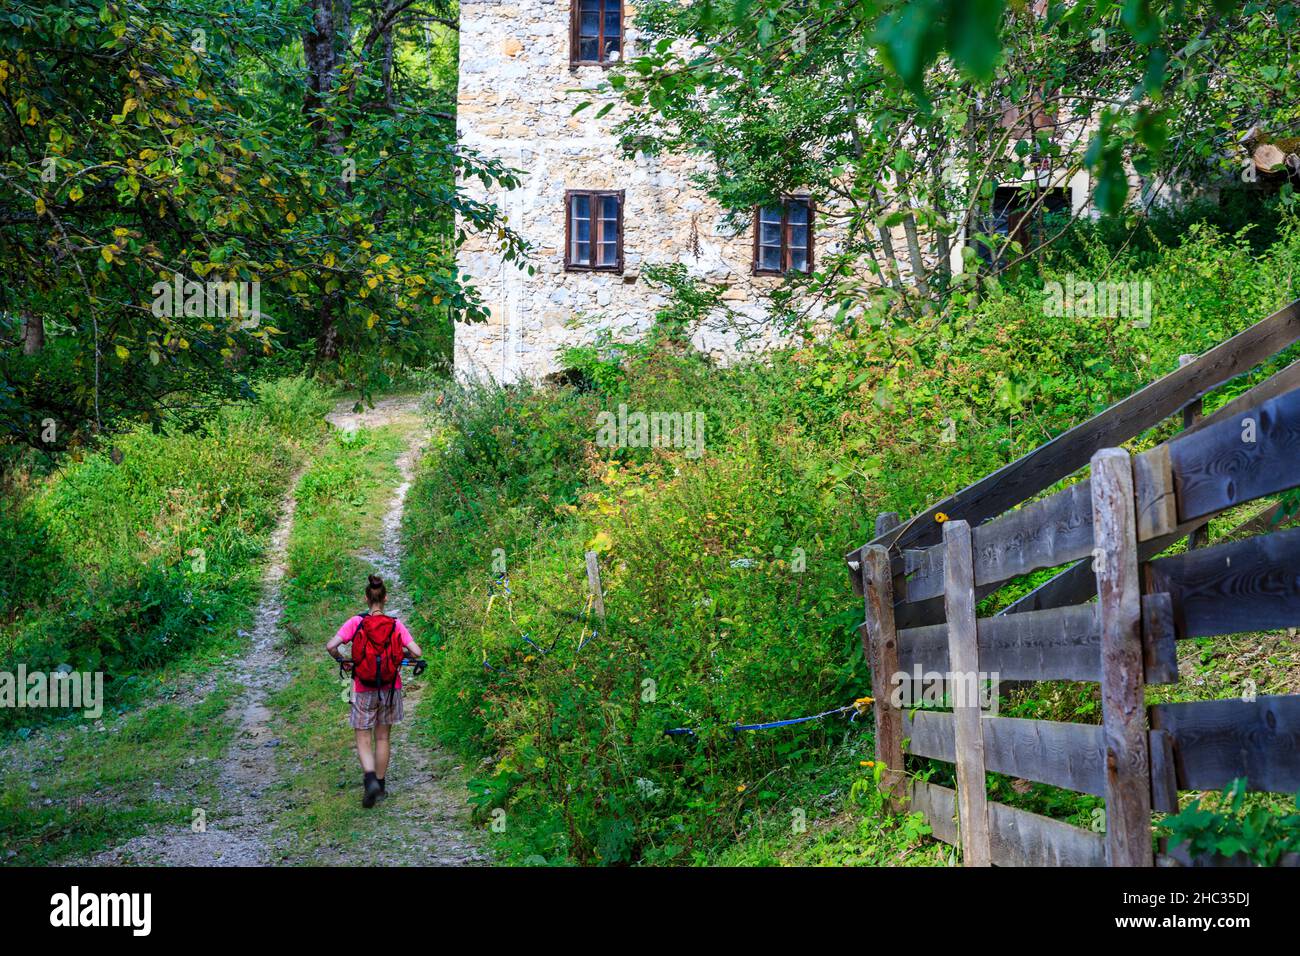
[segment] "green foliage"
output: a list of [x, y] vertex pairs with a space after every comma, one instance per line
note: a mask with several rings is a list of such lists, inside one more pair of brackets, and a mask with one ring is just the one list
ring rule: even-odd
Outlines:
[[[448, 19], [445, 3], [404, 4], [405, 18], [373, 6], [343, 7], [325, 22], [338, 32], [323, 83], [303, 69], [303, 49], [314, 35], [311, 4], [246, 4], [214, 0], [107, 3], [100, 0], [14, 0], [0, 25], [0, 181], [5, 182], [6, 214], [0, 221], [0, 441], [41, 446], [41, 422], [54, 419], [59, 450], [139, 421], [156, 422], [164, 404], [192, 425], [209, 417], [215, 404], [248, 395], [259, 361], [297, 372], [304, 361], [362, 388], [387, 387], [403, 368], [447, 358], [453, 317], [473, 321], [486, 314], [455, 268], [455, 249], [473, 233], [486, 233], [503, 259], [519, 260], [524, 246], [489, 203], [471, 198], [459, 180], [509, 188], [517, 177], [501, 163], [455, 146], [455, 32], [427, 21]], [[160, 298], [178, 276], [187, 281], [260, 283], [260, 320]], [[16, 348], [21, 319], [44, 318], [46, 346], [33, 356]], [[391, 40], [396, 69], [385, 72], [379, 40]]]
[[[1133, 212], [1149, 210], [1158, 194], [1203, 195], [1271, 192], [1279, 204], [1294, 203], [1294, 190], [1283, 175], [1257, 181], [1249, 157], [1254, 145], [1295, 127], [1299, 99], [1288, 31], [1300, 10], [1295, 3], [1228, 5], [1212, 0], [1154, 0], [1137, 3], [1005, 3], [1000, 0], [880, 0], [876, 2], [752, 0], [720, 5], [707, 0], [653, 0], [636, 6], [640, 43], [631, 59], [610, 72], [609, 85], [631, 109], [620, 129], [626, 151], [696, 154], [707, 160], [693, 178], [728, 211], [733, 226], [745, 223], [753, 207], [797, 191], [808, 191], [836, 230], [835, 247], [819, 250], [817, 272], [796, 282], [855, 320], [883, 309], [910, 316], [967, 307], [947, 300], [950, 288], [970, 290], [981, 272], [1004, 272], [1039, 260], [1059, 232], [1044, 209], [1046, 186], [1059, 189], [1086, 170], [1092, 185], [1092, 205], [1133, 232]], [[1029, 230], [1017, 236], [998, 206], [1009, 189], [1020, 196], [1015, 217]], [[913, 231], [929, 254], [923, 262], [902, 244], [898, 227]], [[945, 251], [965, 241], [966, 268], [953, 275]], [[984, 249], [989, 266], [981, 269], [975, 251]]]
[[[870, 753], [869, 727], [839, 718], [734, 736], [731, 726], [817, 714], [871, 692], [856, 630], [862, 611], [849, 597], [841, 555], [871, 536], [871, 518], [881, 510], [911, 514], [1021, 455], [1177, 365], [1179, 353], [1205, 350], [1289, 299], [1300, 247], [1294, 226], [1258, 257], [1244, 240], [1184, 222], [1181, 246], [1158, 245], [1127, 260], [1088, 236], [1044, 267], [1044, 276], [1096, 275], [1110, 262], [1109, 279], [1152, 283], [1151, 325], [1127, 317], [1049, 315], [1039, 277], [1010, 281], [929, 324], [868, 324], [726, 368], [672, 349], [609, 348], [621, 367], [599, 390], [519, 388], [443, 392], [433, 406], [443, 428], [408, 499], [406, 578], [440, 638], [429, 651], [427, 706], [419, 719], [468, 757], [487, 761], [474, 775], [475, 806], [484, 817], [500, 806], [510, 822], [499, 841], [510, 859], [535, 863], [686, 863], [722, 859], [895, 860], [912, 854], [918, 834], [902, 820], [898, 840], [872, 843], [852, 825], [819, 822], [809, 842], [787, 840], [768, 828], [788, 826], [789, 794], [807, 792], [844, 753]], [[679, 448], [607, 448], [596, 445], [599, 413], [623, 407], [650, 412], [703, 412], [706, 453], [691, 459]], [[1094, 804], [1044, 788], [1021, 795], [1007, 781], [1005, 798], [1088, 826]], [[593, 638], [582, 554], [598, 551], [608, 617]], [[757, 857], [725, 853], [739, 832], [769, 842]], [[1064, 693], [1043, 706], [1081, 714], [1091, 699]], [[878, 822], [861, 788], [855, 806], [839, 811]], [[1208, 397], [1208, 409], [1250, 384], [1244, 379]], [[509, 595], [496, 579], [502, 560], [508, 571]], [[696, 734], [667, 737], [662, 731], [681, 726]]]
[[710, 285], [691, 279], [685, 265], [680, 262], [646, 266], [641, 273], [647, 284], [664, 292], [668, 299], [668, 304], [656, 313], [652, 336], [677, 345], [687, 345], [691, 330], [722, 306], [722, 296], [726, 289], [725, 285]]
[[[328, 400], [319, 388], [299, 379], [261, 385], [257, 402], [229, 408], [210, 422], [205, 432], [157, 434], [141, 428], [123, 436], [115, 447], [117, 462], [107, 453], [90, 453], [12, 501], [0, 513], [0, 538], [15, 544], [3, 554], [15, 583], [7, 588], [3, 614], [11, 622], [0, 645], [0, 661], [7, 670], [22, 661], [29, 669], [50, 670], [67, 663], [79, 670], [105, 670], [107, 693], [119, 703], [141, 689], [139, 677], [214, 639], [231, 640], [230, 624], [255, 593], [258, 557], [279, 509], [281, 497], [305, 448], [319, 436]], [[39, 712], [7, 710], [0, 717], [7, 723]]]
[[1258, 866], [1276, 866], [1285, 853], [1300, 853], [1300, 794], [1296, 794], [1291, 813], [1277, 813], [1256, 801], [1248, 807], [1245, 780], [1238, 778], [1224, 788], [1221, 794], [1200, 797], [1177, 814], [1166, 817], [1161, 826], [1168, 831], [1171, 849], [1181, 846], [1194, 858], [1206, 854], [1231, 857], [1241, 853]]

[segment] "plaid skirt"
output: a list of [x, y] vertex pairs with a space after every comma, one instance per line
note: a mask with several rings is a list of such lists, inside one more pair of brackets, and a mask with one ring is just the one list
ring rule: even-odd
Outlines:
[[353, 729], [371, 729], [378, 724], [390, 725], [400, 722], [404, 717], [402, 689], [386, 689], [381, 692], [377, 690], [353, 691], [352, 695], [349, 722]]

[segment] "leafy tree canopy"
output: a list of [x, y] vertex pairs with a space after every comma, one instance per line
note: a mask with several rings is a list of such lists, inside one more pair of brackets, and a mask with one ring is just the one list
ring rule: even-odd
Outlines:
[[[1144, 0], [1085, 2], [974, 0], [688, 0], [649, 0], [638, 13], [643, 43], [610, 81], [633, 110], [621, 130], [627, 150], [690, 150], [713, 160], [701, 183], [737, 218], [785, 193], [806, 188], [828, 205], [820, 214], [842, 226], [846, 238], [836, 256], [823, 256], [811, 285], [849, 316], [861, 305], [924, 313], [947, 301], [944, 292], [981, 271], [968, 267], [959, 281], [947, 267], [949, 245], [963, 234], [973, 240], [963, 254], [1008, 268], [1033, 257], [1068, 225], [1041, 221], [1046, 190], [1037, 190], [1027, 214], [1041, 220], [1031, 244], [989, 227], [1000, 186], [1059, 184], [1081, 169], [1090, 172], [1094, 205], [1108, 215], [1132, 215], [1174, 185], [1236, 182], [1248, 156], [1242, 147], [1266, 136], [1291, 136], [1300, 117], [1291, 47], [1300, 7], [1293, 3], [1237, 3], [1224, 0]], [[900, 225], [908, 238], [900, 245], [891, 232]], [[919, 241], [929, 237], [928, 266]]]
[[[514, 172], [456, 148], [454, 123], [454, 12], [438, 1], [399, 3], [197, 0], [14, 0], [0, 18], [0, 336], [0, 439], [61, 448], [125, 420], [200, 419], [213, 403], [248, 393], [247, 377], [287, 349], [310, 356], [326, 371], [366, 388], [394, 364], [425, 359], [430, 327], [482, 313], [454, 269], [454, 248], [470, 229], [497, 232], [504, 256], [518, 258], [524, 248], [491, 205], [468, 199], [457, 186], [465, 176], [508, 188]], [[226, 315], [188, 294], [167, 299], [178, 277], [184, 283], [258, 283], [259, 316]], [[56, 423], [54, 443], [42, 422]]]

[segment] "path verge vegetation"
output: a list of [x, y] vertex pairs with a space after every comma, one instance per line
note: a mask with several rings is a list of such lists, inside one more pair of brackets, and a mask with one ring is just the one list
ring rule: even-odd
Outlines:
[[[1289, 221], [1264, 251], [1205, 222], [1185, 222], [1173, 244], [1148, 229], [1120, 253], [1099, 234], [1080, 233], [1037, 275], [1022, 275], [925, 322], [857, 324], [724, 369], [709, 363], [666, 326], [635, 345], [609, 335], [569, 354], [568, 386], [449, 387], [433, 399], [440, 430], [408, 506], [408, 582], [440, 635], [424, 721], [440, 738], [480, 764], [470, 785], [481, 818], [505, 820], [497, 841], [511, 860], [530, 863], [933, 862], [946, 859], [913, 818], [891, 819], [872, 792], [871, 725], [839, 716], [769, 730], [734, 733], [732, 727], [819, 714], [872, 692], [856, 629], [864, 609], [852, 596], [842, 554], [872, 537], [871, 519], [882, 510], [911, 515], [1092, 415], [1294, 298], [1300, 235]], [[597, 439], [601, 412], [705, 414], [705, 454], [696, 460], [674, 447], [611, 447]], [[1061, 314], [1049, 304], [1048, 282], [1073, 275], [1108, 276], [1150, 285], [1152, 315]], [[1203, 650], [1223, 668], [1278, 689], [1296, 683], [1294, 640], [1282, 633], [1252, 639], [1271, 653], [1245, 655]], [[1010, 713], [1096, 722], [1096, 687], [1046, 683], [1003, 702]], [[998, 799], [1087, 826], [1097, 801], [1021, 781], [994, 780]], [[591, 639], [583, 553], [598, 551], [609, 619]], [[1206, 398], [1206, 413], [1296, 356], [1285, 353], [1258, 374], [1228, 384]], [[1009, 600], [1050, 575], [1040, 571], [1003, 592]], [[1233, 697], [1232, 680], [1215, 678], [1208, 686]]]

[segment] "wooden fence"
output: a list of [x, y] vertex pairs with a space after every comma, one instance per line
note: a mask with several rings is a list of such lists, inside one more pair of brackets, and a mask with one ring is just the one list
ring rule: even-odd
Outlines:
[[[1116, 446], [1197, 402], [1208, 391], [1300, 340], [1300, 300], [1104, 412], [907, 522], [880, 515], [874, 540], [846, 556], [867, 611], [861, 634], [873, 676], [878, 756], [894, 801], [925, 814], [937, 838], [961, 846], [966, 865], [1153, 865], [1151, 813], [1176, 811], [1179, 791], [1216, 789], [1241, 776], [1252, 791], [1300, 791], [1300, 694], [1144, 706], [1144, 687], [1177, 682], [1176, 640], [1300, 625], [1300, 528], [1157, 556], [1183, 537], [1201, 546], [1210, 519], [1237, 505], [1300, 486], [1300, 362], [1294, 363], [1204, 419], [1188, 413], [1182, 433], [1137, 456]], [[974, 678], [996, 673], [1002, 681], [1074, 680], [1100, 683], [1103, 723], [1092, 725], [988, 716], [980, 706]], [[1105, 798], [1104, 827], [1084, 829], [986, 799], [986, 772], [1005, 774]], [[976, 617], [980, 599], [1022, 574], [1072, 565], [993, 617]], [[947, 676], [952, 712], [904, 708], [895, 696], [912, 690], [917, 669]], [[956, 790], [912, 779], [904, 773], [904, 753], [955, 764]], [[1085, 466], [1090, 477], [1009, 511]], [[1161, 853], [1160, 863], [1207, 862]]]

